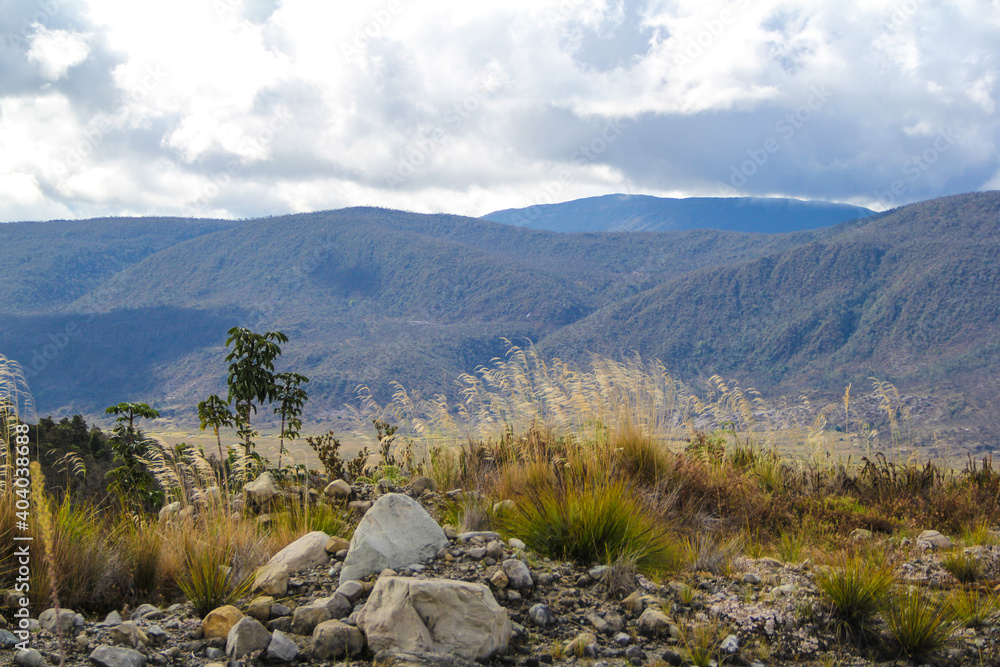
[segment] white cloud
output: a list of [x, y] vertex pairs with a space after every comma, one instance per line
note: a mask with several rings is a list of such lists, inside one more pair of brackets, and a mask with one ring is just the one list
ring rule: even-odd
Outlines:
[[[954, 3], [811, 0], [514, 0], [500, 4], [451, 0], [365, 0], [349, 3], [285, 0], [271, 13], [256, 13], [239, 0], [181, 0], [168, 4], [89, 0], [71, 17], [69, 5], [35, 28], [22, 57], [38, 78], [37, 90], [0, 97], [0, 177], [24, 194], [18, 205], [79, 214], [134, 212], [248, 216], [360, 204], [481, 214], [493, 209], [616, 191], [702, 195], [733, 187], [732, 174], [767, 145], [776, 148], [737, 188], [748, 195], [779, 194], [872, 204], [940, 131], [950, 128], [956, 138], [920, 178], [907, 184], [906, 201], [995, 184], [996, 109], [1000, 12], [995, 6], [969, 0]], [[610, 142], [601, 136], [611, 121], [625, 124]], [[483, 92], [481, 82], [490, 77], [503, 83]]]
[[63, 78], [71, 68], [84, 62], [90, 53], [90, 47], [88, 43], [89, 35], [62, 30], [51, 30], [34, 23], [35, 32], [30, 39], [30, 46], [26, 58], [37, 66], [42, 77], [48, 80], [57, 80]]

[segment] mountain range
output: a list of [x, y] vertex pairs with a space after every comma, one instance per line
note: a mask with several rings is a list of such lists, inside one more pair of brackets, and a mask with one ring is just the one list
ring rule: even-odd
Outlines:
[[819, 201], [805, 201], [796, 199], [735, 197], [663, 198], [645, 195], [613, 194], [553, 204], [543, 204], [525, 208], [500, 210], [483, 216], [486, 220], [567, 233], [607, 231], [678, 231], [704, 229], [764, 233], [783, 233], [821, 228], [873, 215], [874, 211], [863, 207]]
[[[1000, 437], [1000, 382], [996, 377], [1000, 336], [1000, 192], [982, 192], [921, 202], [880, 214], [832, 205], [802, 204], [806, 221], [761, 224], [757, 232], [726, 230], [748, 226], [717, 213], [729, 207], [767, 210], [767, 204], [711, 200], [679, 226], [709, 222], [717, 228], [660, 231], [597, 231], [566, 233], [445, 214], [426, 215], [376, 208], [354, 208], [243, 221], [166, 218], [121, 218], [0, 224], [0, 254], [7, 288], [0, 293], [0, 353], [24, 365], [40, 414], [94, 413], [123, 400], [148, 401], [167, 416], [193, 421], [194, 405], [212, 392], [224, 392], [226, 332], [231, 325], [282, 331], [290, 337], [278, 366], [310, 376], [309, 418], [322, 422], [355, 399], [359, 384], [387, 397], [392, 380], [425, 394], [454, 394], [456, 377], [505, 352], [507, 340], [531, 339], [544, 354], [582, 362], [593, 352], [615, 357], [635, 352], [660, 359], [679, 378], [692, 384], [717, 373], [773, 395], [815, 392], [838, 395], [847, 383], [870, 385], [869, 376], [889, 380], [934, 407], [924, 417], [948, 432], [968, 431], [967, 442], [990, 448]], [[580, 226], [612, 228], [650, 202], [631, 196], [617, 212], [606, 197], [565, 204], [589, 210]], [[797, 205], [777, 202], [772, 210], [795, 211]]]

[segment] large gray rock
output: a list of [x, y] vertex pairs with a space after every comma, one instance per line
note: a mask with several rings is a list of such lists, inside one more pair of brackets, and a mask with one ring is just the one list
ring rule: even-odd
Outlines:
[[279, 493], [279, 490], [275, 481], [269, 472], [265, 472], [259, 476], [252, 482], [246, 485], [244, 489], [248, 496], [258, 505], [262, 505]]
[[313, 632], [313, 648], [312, 653], [313, 657], [323, 660], [331, 658], [336, 658], [355, 655], [363, 651], [365, 644], [365, 637], [359, 629], [338, 620], [329, 620], [318, 625]]
[[329, 554], [325, 549], [330, 536], [321, 531], [313, 531], [293, 542], [277, 553], [268, 563], [257, 570], [253, 589], [263, 591], [266, 595], [277, 596], [284, 596], [287, 591], [288, 574], [327, 564], [330, 558]]
[[357, 620], [357, 625], [366, 635], [369, 647], [373, 653], [385, 650], [409, 653], [451, 653], [467, 659], [486, 660], [498, 653], [505, 651], [513, 629], [506, 612], [496, 601], [488, 588], [481, 584], [439, 579], [420, 579], [382, 576], [377, 582]]
[[389, 493], [380, 498], [364, 516], [354, 532], [339, 581], [358, 580], [387, 568], [396, 569], [429, 560], [450, 543], [442, 529], [418, 502], [403, 494]]
[[244, 617], [232, 627], [227, 637], [226, 654], [231, 658], [239, 658], [255, 651], [262, 651], [268, 648], [271, 641], [271, 636], [267, 629], [258, 621], [250, 617]]
[[146, 657], [140, 652], [131, 648], [103, 646], [98, 647], [90, 654], [89, 659], [92, 664], [98, 667], [143, 667], [146, 663]]

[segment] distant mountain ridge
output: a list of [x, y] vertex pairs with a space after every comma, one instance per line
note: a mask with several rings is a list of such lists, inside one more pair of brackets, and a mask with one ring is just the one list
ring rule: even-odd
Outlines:
[[310, 376], [310, 419], [321, 419], [353, 401], [362, 383], [385, 398], [393, 380], [423, 394], [455, 394], [455, 378], [504, 353], [502, 338], [534, 341], [543, 353], [583, 362], [591, 352], [617, 357], [634, 353], [661, 359], [678, 378], [695, 384], [715, 372], [772, 393], [841, 392], [848, 381], [862, 387], [873, 376], [943, 397], [940, 425], [983, 428], [984, 438], [1000, 444], [1000, 262], [1000, 193], [985, 192], [928, 201], [821, 229], [769, 234], [716, 230], [559, 233], [452, 215], [429, 215], [362, 207], [245, 221], [139, 218], [0, 225], [0, 258], [10, 279], [0, 297], [0, 353], [25, 365], [41, 414], [80, 411], [89, 415], [121, 400], [145, 400], [169, 416], [191, 419], [196, 402], [224, 388], [224, 331], [234, 324], [289, 334], [279, 370], [293, 369]]
[[760, 233], [783, 233], [816, 229], [873, 215], [874, 211], [861, 207], [836, 203], [779, 198], [717, 198], [707, 197], [676, 199], [639, 195], [613, 194], [560, 203], [497, 211], [482, 217], [487, 220], [527, 227], [567, 233], [605, 231], [680, 231], [706, 229]]

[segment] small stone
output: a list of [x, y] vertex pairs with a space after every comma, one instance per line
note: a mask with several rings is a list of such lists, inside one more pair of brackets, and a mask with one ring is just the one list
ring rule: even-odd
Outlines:
[[122, 647], [98, 646], [89, 656], [90, 662], [97, 667], [143, 667], [147, 660], [145, 655], [133, 649]]
[[249, 617], [244, 617], [232, 627], [227, 638], [226, 653], [230, 658], [240, 658], [254, 651], [261, 651], [267, 648], [271, 640], [271, 636], [267, 629], [257, 620]]
[[922, 546], [926, 549], [945, 549], [951, 546], [951, 540], [937, 531], [933, 530], [926, 530], [917, 535], [917, 542], [918, 546]]
[[290, 617], [293, 611], [287, 606], [279, 603], [273, 603], [271, 607], [271, 618]]
[[269, 660], [281, 662], [290, 662], [294, 660], [299, 650], [298, 645], [285, 634], [279, 630], [273, 632], [266, 656]]
[[313, 657], [323, 660], [358, 654], [365, 648], [365, 636], [359, 629], [337, 620], [330, 620], [318, 625], [313, 632]]
[[547, 605], [539, 603], [532, 606], [528, 612], [528, 616], [532, 623], [540, 627], [545, 627], [556, 624], [557, 620], [554, 614]]
[[511, 538], [508, 542], [508, 546], [513, 549], [517, 549], [524, 550], [526, 549], [526, 544], [519, 539], [515, 538]]
[[291, 632], [300, 635], [311, 635], [316, 627], [321, 623], [331, 619], [331, 615], [325, 606], [313, 605], [296, 608], [293, 613], [291, 627]]
[[747, 584], [758, 585], [761, 583], [761, 578], [757, 574], [750, 572], [743, 575], [742, 581]]
[[611, 639], [614, 643], [620, 646], [627, 646], [631, 643], [631, 639], [630, 635], [624, 632], [619, 632]]
[[590, 586], [594, 582], [586, 573], [577, 578], [576, 582], [576, 586], [582, 588]]
[[148, 636], [141, 630], [137, 626], [134, 621], [126, 621], [111, 630], [110, 635], [112, 642], [116, 644], [123, 644], [137, 649], [140, 645], [146, 645], [150, 643]]
[[485, 547], [477, 547], [469, 550], [468, 553], [469, 557], [476, 560], [481, 560], [486, 557], [487, 551]]
[[335, 593], [343, 596], [352, 604], [356, 603], [361, 598], [365, 591], [364, 586], [359, 582], [355, 580], [350, 580], [341, 583], [336, 590]]
[[57, 616], [55, 608], [50, 608], [42, 612], [38, 617], [38, 621], [42, 629], [53, 633], [57, 632], [57, 625], [64, 634], [76, 626], [76, 612], [66, 609], [60, 609]]
[[866, 541], [872, 539], [872, 532], [869, 530], [860, 528], [856, 528], [850, 533], [849, 538], [853, 541]]
[[18, 643], [18, 639], [12, 633], [5, 629], [0, 629], [0, 649], [10, 649]]
[[634, 591], [621, 602], [621, 606], [633, 616], [637, 616], [642, 613], [646, 606], [643, 596], [637, 591]]
[[342, 551], [349, 549], [350, 543], [348, 540], [338, 536], [331, 536], [328, 541], [325, 548], [327, 552], [335, 555]]
[[202, 622], [202, 626], [203, 636], [208, 639], [217, 638], [226, 638], [229, 634], [232, 627], [238, 623], [244, 616], [240, 610], [230, 604], [213, 610], [206, 616]]
[[503, 558], [504, 554], [504, 548], [502, 543], [498, 540], [493, 540], [488, 543], [486, 547], [486, 555], [497, 560]]
[[661, 656], [661, 660], [673, 667], [679, 667], [685, 663], [685, 658], [679, 653], [671, 649], [667, 649]]
[[442, 528], [446, 536], [449, 540], [455, 540], [458, 534], [456, 529], [453, 525], [449, 524], [445, 524]]
[[724, 653], [731, 655], [737, 653], [739, 649], [739, 640], [737, 636], [733, 634], [729, 634], [722, 642], [719, 649]]
[[509, 582], [508, 578], [502, 570], [497, 570], [490, 578], [490, 583], [495, 589], [502, 590], [508, 586]]
[[122, 621], [122, 617], [118, 611], [112, 611], [107, 614], [105, 619], [101, 625], [110, 626], [115, 626], [119, 625]]
[[624, 653], [625, 657], [636, 664], [640, 664], [646, 659], [646, 655], [639, 646], [632, 645], [627, 648]]
[[348, 503], [349, 510], [358, 518], [362, 517], [373, 506], [373, 502], [369, 500], [364, 501], [352, 501]]
[[266, 628], [270, 631], [275, 631], [290, 632], [291, 624], [291, 616], [282, 616], [284, 617], [274, 618], [266, 623]]
[[418, 496], [420, 495], [425, 491], [437, 492], [437, 486], [434, 479], [426, 476], [419, 476], [414, 478], [410, 481], [409, 488]]
[[640, 616], [637, 623], [639, 632], [646, 635], [660, 635], [669, 631], [670, 625], [670, 619], [661, 611], [651, 608], [646, 608]]
[[248, 605], [246, 615], [256, 619], [262, 623], [266, 623], [271, 618], [272, 608], [274, 602], [274, 598], [270, 596], [260, 596], [253, 599]]
[[251, 500], [259, 506], [263, 505], [268, 501], [278, 495], [279, 490], [275, 481], [270, 472], [264, 472], [252, 482], [244, 486], [244, 490]]
[[612, 611], [607, 611], [604, 616], [604, 620], [609, 626], [612, 632], [617, 633], [623, 631], [625, 626], [625, 621], [620, 615]]
[[506, 592], [506, 597], [509, 603], [519, 603], [524, 599], [519, 592], [513, 589], [508, 589]]
[[596, 646], [597, 642], [596, 634], [589, 632], [584, 632], [579, 634], [573, 639], [566, 643], [564, 647], [564, 652], [568, 655], [578, 656], [587, 655], [589, 647]]
[[352, 492], [352, 486], [342, 479], [337, 479], [327, 485], [324, 490], [324, 493], [331, 498], [336, 499], [344, 499], [349, 497]]
[[153, 625], [146, 630], [146, 634], [153, 643], [158, 645], [166, 643], [169, 638], [169, 634], [159, 625]]
[[590, 612], [585, 615], [586, 620], [591, 624], [598, 633], [605, 634], [610, 634], [612, 630], [609, 624], [597, 614], [593, 612]]
[[525, 563], [518, 559], [508, 559], [503, 562], [502, 568], [508, 579], [509, 586], [515, 589], [528, 589], [533, 586], [533, 582], [530, 571]]
[[599, 565], [592, 568], [588, 571], [588, 576], [595, 581], [599, 581], [603, 579], [606, 575], [608, 568], [604, 565]]
[[36, 649], [20, 649], [14, 654], [13, 663], [16, 667], [45, 667], [45, 661], [43, 657]]

